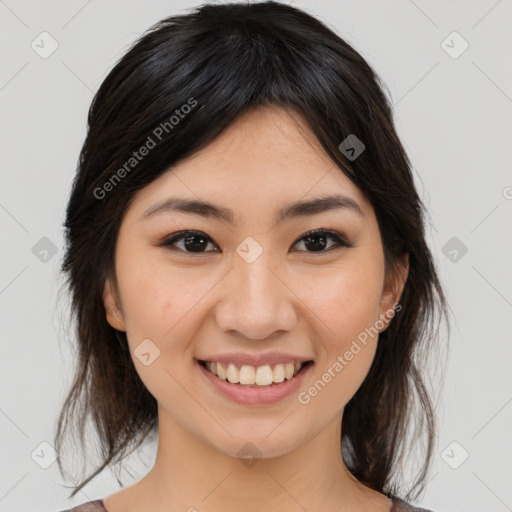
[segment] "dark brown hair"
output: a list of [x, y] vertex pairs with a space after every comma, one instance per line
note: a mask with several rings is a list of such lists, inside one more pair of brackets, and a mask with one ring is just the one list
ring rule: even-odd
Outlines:
[[[72, 497], [103, 469], [121, 461], [158, 428], [157, 403], [138, 376], [130, 356], [125, 333], [114, 330], [106, 321], [102, 295], [107, 276], [115, 280], [114, 255], [119, 225], [134, 195], [183, 158], [207, 146], [246, 110], [272, 104], [302, 117], [337, 167], [363, 192], [374, 208], [382, 239], [387, 270], [394, 271], [408, 253], [410, 270], [399, 304], [403, 307], [380, 337], [376, 354], [366, 379], [344, 409], [342, 441], [344, 462], [355, 477], [369, 487], [387, 495], [415, 499], [423, 489], [434, 450], [435, 410], [421, 370], [428, 356], [438, 357], [439, 325], [433, 320], [446, 318], [447, 304], [426, 239], [424, 206], [416, 190], [409, 160], [394, 127], [392, 108], [378, 76], [358, 52], [319, 20], [292, 6], [272, 1], [257, 3], [204, 4], [188, 14], [171, 16], [155, 24], [130, 47], [103, 81], [89, 109], [87, 134], [80, 155], [65, 218], [66, 252], [61, 266], [72, 298], [71, 317], [76, 322], [77, 354], [74, 380], [60, 412], [55, 437], [58, 465], [63, 475], [63, 440], [79, 433], [79, 444], [86, 455], [85, 428], [89, 415], [101, 445], [101, 465], [71, 493]], [[424, 434], [426, 441], [417, 478], [406, 492], [399, 482], [403, 460], [413, 452], [406, 439], [410, 433], [416, 443]], [[356, 159], [347, 158], [338, 145], [353, 133], [366, 147]], [[140, 161], [132, 155], [151, 140], [155, 144]]]

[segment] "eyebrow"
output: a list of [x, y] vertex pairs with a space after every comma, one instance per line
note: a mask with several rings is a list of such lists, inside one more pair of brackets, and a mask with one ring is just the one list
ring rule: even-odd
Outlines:
[[[341, 195], [332, 195], [309, 200], [301, 201], [288, 205], [280, 210], [277, 214], [276, 219], [276, 223], [289, 219], [313, 215], [337, 209], [343, 209], [351, 212], [362, 218], [366, 217], [365, 216], [362, 209], [356, 201], [349, 197]], [[174, 198], [170, 198], [161, 201], [152, 206], [142, 214], [139, 220], [144, 220], [157, 214], [173, 212], [178, 212], [198, 215], [205, 218], [209, 218], [224, 221], [230, 224], [234, 224], [234, 215], [232, 210], [220, 207], [210, 203], [198, 200]]]

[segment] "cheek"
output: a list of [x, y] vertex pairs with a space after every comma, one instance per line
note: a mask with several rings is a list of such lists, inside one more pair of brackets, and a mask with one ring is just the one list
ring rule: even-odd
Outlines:
[[149, 338], [167, 353], [172, 352], [177, 354], [185, 349], [180, 343], [193, 338], [194, 330], [198, 328], [196, 314], [199, 310], [198, 306], [213, 286], [211, 272], [207, 273], [201, 266], [184, 268], [170, 262], [161, 253], [148, 256], [147, 249], [138, 253], [134, 251], [118, 261], [118, 277], [125, 316], [126, 329], [132, 349], [144, 339]]
[[328, 382], [322, 400], [339, 404], [337, 410], [344, 406], [361, 386], [372, 364], [377, 346], [378, 334], [374, 327], [378, 317], [380, 298], [382, 290], [383, 268], [377, 263], [381, 260], [361, 257], [354, 264], [348, 265], [336, 272], [331, 273], [331, 282], [328, 293], [319, 295], [311, 300], [321, 301], [322, 309], [319, 315], [330, 328], [330, 335], [324, 336], [325, 363], [319, 371], [322, 375], [321, 380]]
[[372, 327], [378, 318], [379, 305], [382, 288], [383, 269], [376, 258], [359, 254], [325, 270], [322, 276], [317, 272], [313, 281], [307, 279], [308, 275], [303, 275], [301, 283], [315, 283], [304, 287], [301, 295], [307, 297], [306, 304], [322, 322], [314, 322], [320, 329], [313, 334], [320, 342], [317, 346], [320, 365], [316, 368], [318, 379], [310, 390], [311, 394], [318, 397], [316, 404], [320, 415], [325, 414], [325, 421], [342, 409], [357, 391], [366, 377], [373, 361], [377, 345], [378, 337]]
[[[166, 262], [152, 262], [139, 260], [132, 254], [119, 264], [118, 274], [128, 341], [133, 362], [142, 381], [151, 394], [159, 399], [179, 400], [184, 390], [177, 382], [186, 382], [193, 363], [190, 340], [194, 340], [194, 329], [197, 329], [197, 320], [194, 316], [194, 309], [208, 290], [208, 279], [192, 276], [193, 271], [174, 268]], [[169, 370], [175, 378], [169, 376]], [[144, 354], [149, 354], [146, 360]]]
[[377, 287], [368, 286], [363, 294], [363, 284], [352, 276], [345, 279], [340, 275], [337, 280], [331, 281], [334, 289], [326, 296], [311, 297], [312, 304], [317, 304], [318, 308], [315, 312], [327, 328], [322, 328], [322, 333], [317, 339], [321, 340], [317, 349], [320, 363], [317, 368], [317, 376], [311, 393], [319, 396], [316, 406], [326, 421], [342, 409], [355, 394], [367, 376], [375, 356], [379, 334], [374, 329], [376, 308], [378, 303], [379, 291]]
[[379, 317], [379, 308], [382, 289], [383, 269], [378, 260], [364, 255], [354, 255], [354, 258], [347, 259], [341, 264], [324, 269], [322, 274], [303, 275], [301, 282], [305, 284], [302, 294], [307, 304], [311, 309], [323, 322], [329, 335], [325, 336], [327, 350], [341, 350], [367, 328], [374, 324]]

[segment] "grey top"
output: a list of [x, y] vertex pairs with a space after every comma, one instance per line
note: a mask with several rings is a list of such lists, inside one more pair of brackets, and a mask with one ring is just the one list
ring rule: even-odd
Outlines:
[[[98, 499], [81, 504], [70, 509], [64, 510], [58, 512], [108, 512], [104, 506], [103, 499]], [[428, 509], [420, 508], [415, 507], [403, 500], [397, 497], [390, 497], [393, 504], [390, 512], [434, 512]]]

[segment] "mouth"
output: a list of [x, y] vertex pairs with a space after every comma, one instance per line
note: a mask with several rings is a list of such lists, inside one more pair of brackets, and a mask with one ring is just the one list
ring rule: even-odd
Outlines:
[[315, 363], [312, 359], [304, 362], [292, 362], [280, 364], [265, 365], [258, 367], [247, 365], [238, 366], [234, 364], [227, 364], [213, 361], [197, 360], [198, 364], [204, 368], [207, 372], [216, 377], [221, 381], [242, 388], [266, 388], [277, 387], [289, 381], [306, 372], [309, 367]]

